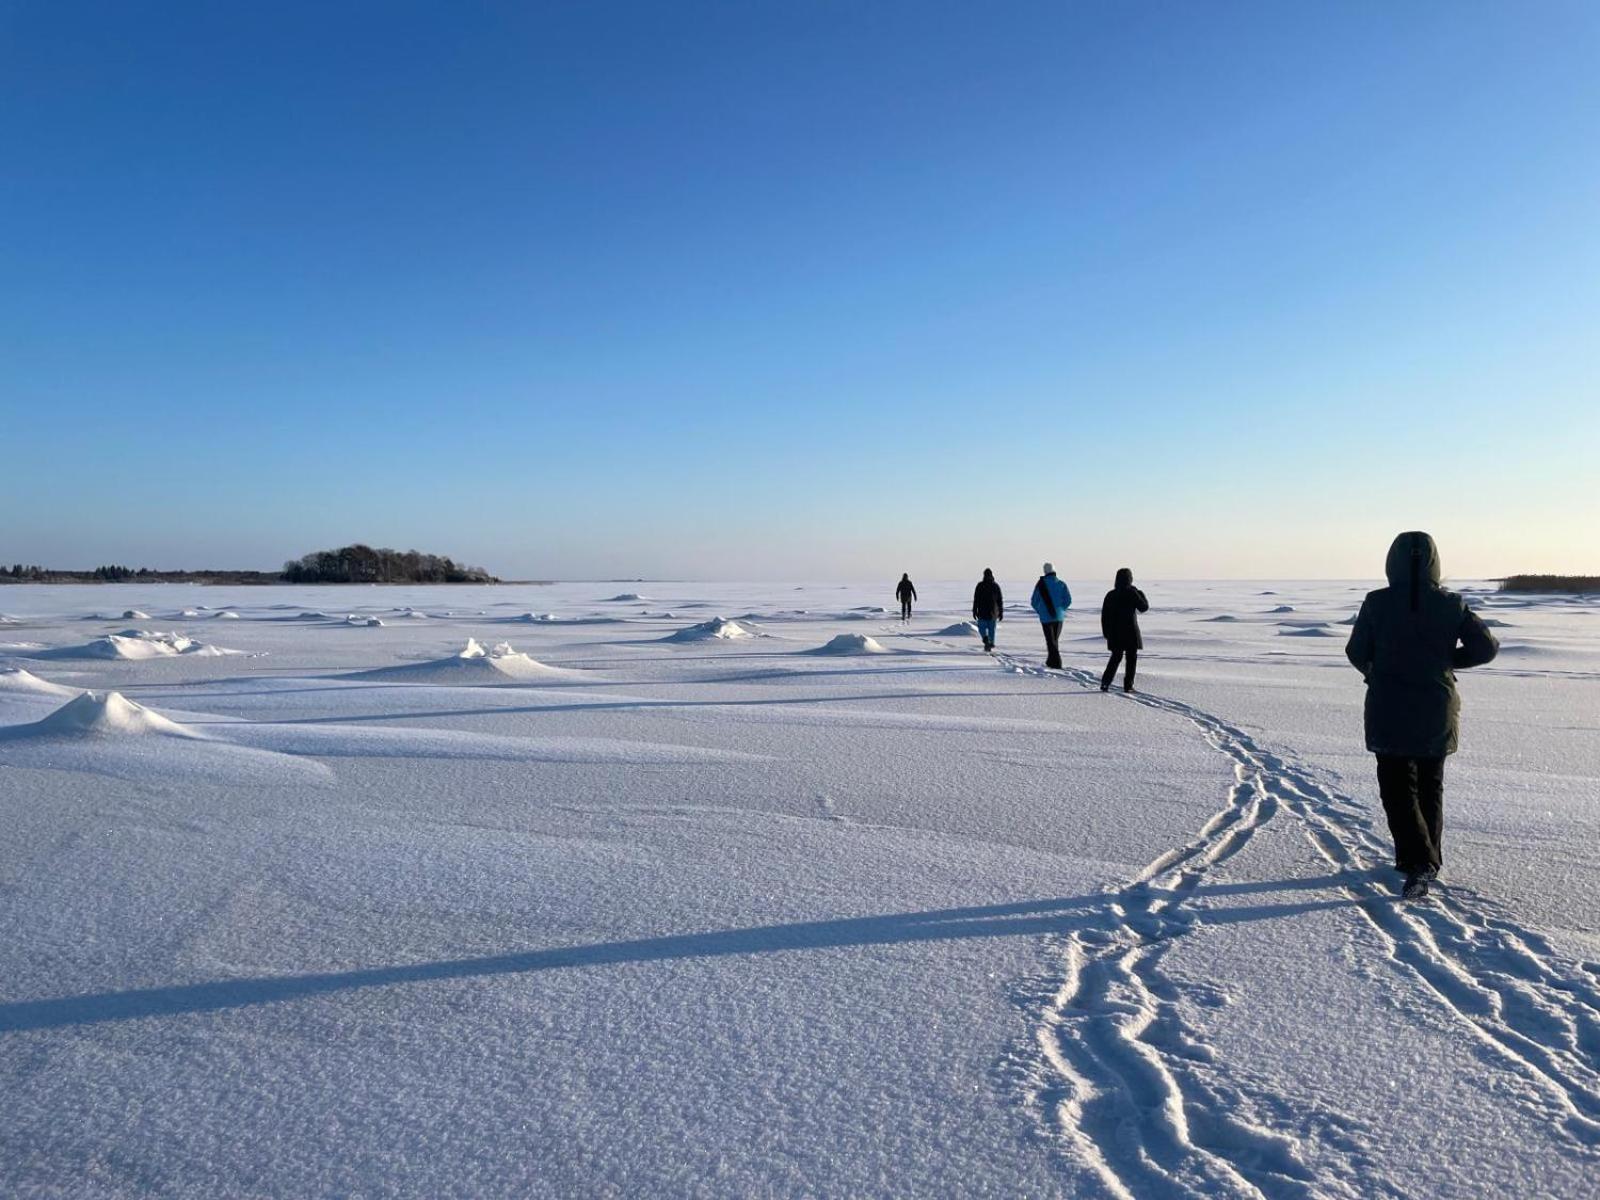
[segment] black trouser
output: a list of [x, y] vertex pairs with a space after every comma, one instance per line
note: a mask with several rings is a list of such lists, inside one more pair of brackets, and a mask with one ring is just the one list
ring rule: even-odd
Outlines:
[[901, 603], [901, 616], [902, 620], [909, 620], [912, 613], [912, 601], [908, 598], [902, 598]]
[[1395, 846], [1397, 868], [1408, 873], [1430, 868], [1437, 870], [1442, 864], [1442, 836], [1444, 759], [1377, 755], [1377, 772], [1381, 797]]
[[1133, 691], [1137, 665], [1137, 649], [1130, 648], [1126, 650], [1117, 649], [1111, 650], [1109, 662], [1101, 678], [1102, 690], [1108, 689], [1115, 678], [1116, 673], [1126, 654], [1126, 670], [1124, 676], [1124, 688], [1129, 691]]
[[1059, 648], [1059, 636], [1063, 626], [1063, 621], [1041, 623], [1046, 645], [1047, 656], [1046, 667], [1060, 669], [1062, 665]]

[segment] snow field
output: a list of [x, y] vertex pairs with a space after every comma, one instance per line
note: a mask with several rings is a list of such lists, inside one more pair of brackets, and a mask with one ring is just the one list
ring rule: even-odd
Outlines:
[[[252, 656], [69, 656], [104, 589], [14, 588], [6, 604], [36, 644], [0, 650], [0, 1089], [0, 1193], [90, 1196], [259, 1194], [1327, 1196], [1585, 1195], [1600, 1163], [1599, 624], [1582, 604], [1518, 602], [1511, 654], [1464, 679], [1464, 752], [1450, 765], [1446, 875], [1435, 902], [1397, 906], [1385, 832], [1359, 735], [1360, 686], [1336, 632], [1365, 589], [1347, 584], [1152, 584], [1138, 695], [1099, 694], [1096, 587], [1070, 577], [1076, 596], [1061, 673], [1043, 670], [1037, 623], [1010, 609], [992, 660], [961, 632], [972, 584], [930, 585], [909, 625], [871, 611], [890, 587], [653, 584], [648, 615], [588, 584], [545, 588], [275, 589], [264, 606], [196, 588], [124, 587], [140, 611], [232, 612], [228, 640]], [[661, 614], [737, 612], [702, 624]]]

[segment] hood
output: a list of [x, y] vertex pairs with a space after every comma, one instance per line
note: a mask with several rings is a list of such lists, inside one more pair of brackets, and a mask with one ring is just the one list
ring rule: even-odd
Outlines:
[[1133, 582], [1133, 575], [1131, 569], [1125, 567], [1120, 569], [1116, 572], [1115, 581], [1115, 586], [1119, 588], [1131, 586]]
[[1416, 607], [1421, 588], [1428, 585], [1437, 586], [1441, 578], [1441, 565], [1437, 546], [1429, 534], [1418, 530], [1399, 534], [1392, 544], [1386, 560], [1386, 576], [1391, 587], [1408, 593], [1412, 609]]
[[993, 582], [993, 574], [991, 569], [986, 568], [983, 573], [983, 580], [987, 582]]

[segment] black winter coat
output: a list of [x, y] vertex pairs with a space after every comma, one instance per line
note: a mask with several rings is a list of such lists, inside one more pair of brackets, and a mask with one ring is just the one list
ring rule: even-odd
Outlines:
[[897, 584], [895, 594], [897, 599], [903, 603], [908, 600], [915, 600], [917, 596], [914, 586], [908, 578], [904, 578]]
[[1149, 605], [1144, 593], [1130, 582], [1114, 588], [1106, 594], [1102, 604], [1101, 627], [1109, 649], [1115, 651], [1139, 650], [1143, 648], [1137, 614], [1148, 611]]
[[1001, 589], [996, 581], [985, 579], [977, 584], [974, 592], [972, 614], [974, 620], [1003, 620], [1003, 597]]
[[1431, 537], [1423, 532], [1400, 534], [1390, 549], [1385, 569], [1390, 586], [1367, 594], [1346, 647], [1347, 659], [1363, 673], [1367, 683], [1364, 718], [1367, 747], [1374, 754], [1421, 758], [1439, 758], [1455, 752], [1458, 746], [1459, 704], [1454, 671], [1490, 662], [1498, 652], [1498, 642], [1459, 594], [1440, 587], [1439, 553]]

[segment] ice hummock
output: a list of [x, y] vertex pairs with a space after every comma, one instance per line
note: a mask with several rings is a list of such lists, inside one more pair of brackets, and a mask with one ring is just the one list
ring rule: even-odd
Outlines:
[[568, 673], [565, 669], [547, 665], [516, 649], [508, 642], [500, 642], [488, 648], [469, 636], [463, 650], [444, 658], [359, 672], [351, 677], [366, 679], [393, 679], [446, 684], [499, 683], [511, 681], [556, 677]]
[[83, 692], [40, 721], [24, 727], [18, 732], [31, 732], [41, 736], [131, 736], [156, 735], [197, 738], [200, 734], [133, 701], [114, 691], [101, 693]]
[[0, 691], [19, 692], [24, 694], [69, 697], [78, 694], [80, 689], [71, 688], [45, 680], [18, 666], [0, 666]]
[[733, 640], [751, 638], [758, 636], [735, 621], [719, 616], [708, 621], [687, 627], [667, 636], [664, 641], [679, 643], [713, 640]]
[[856, 655], [889, 653], [888, 649], [868, 634], [843, 633], [834, 637], [824, 645], [807, 652], [820, 655]]

